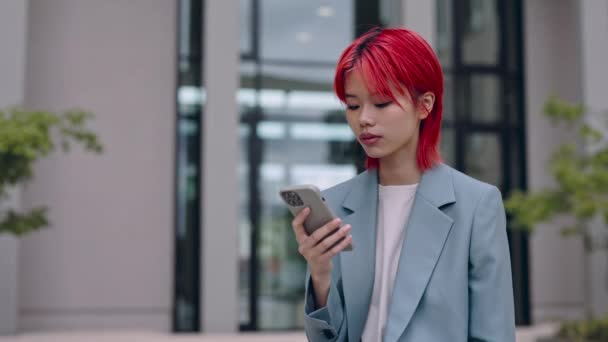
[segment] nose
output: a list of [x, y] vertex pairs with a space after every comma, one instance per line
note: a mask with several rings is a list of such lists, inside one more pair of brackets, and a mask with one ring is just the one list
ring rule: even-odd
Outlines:
[[376, 114], [373, 108], [368, 107], [370, 106], [366, 106], [361, 110], [360, 115], [359, 122], [361, 127], [374, 126], [375, 124], [375, 118]]

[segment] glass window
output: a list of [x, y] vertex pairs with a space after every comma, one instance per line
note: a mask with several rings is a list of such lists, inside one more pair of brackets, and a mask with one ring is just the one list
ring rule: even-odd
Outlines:
[[452, 19], [453, 15], [452, 10], [452, 0], [437, 0], [437, 39], [435, 48], [441, 64], [443, 68], [449, 68], [452, 66], [453, 56], [453, 26]]
[[404, 13], [403, 8], [404, 2], [399, 0], [379, 0], [380, 12], [380, 20], [383, 26], [390, 27], [402, 27], [404, 22], [403, 15]]
[[253, 55], [253, 42], [252, 35], [254, 34], [252, 16], [253, 16], [252, 7], [252, 0], [240, 0], [239, 15], [239, 44], [241, 56], [242, 55], [250, 56]]
[[470, 97], [469, 101], [470, 107], [471, 118], [473, 122], [486, 123], [496, 123], [500, 121], [502, 117], [502, 112], [500, 106], [501, 101], [500, 96], [500, 78], [496, 75], [472, 75], [468, 84]]
[[295, 1], [275, 0], [241, 1], [241, 10], [245, 25], [249, 25], [245, 17], [255, 19], [254, 15], [246, 16], [244, 12], [252, 12], [254, 4], [259, 4], [259, 35], [241, 33], [241, 49], [251, 46], [260, 46], [259, 54], [243, 54], [241, 64], [241, 84], [237, 96], [241, 117], [240, 136], [241, 150], [239, 180], [241, 185], [240, 266], [240, 292], [241, 324], [244, 329], [279, 330], [304, 328], [302, 319], [306, 263], [297, 250], [297, 245], [290, 226], [291, 216], [281, 201], [277, 191], [283, 186], [302, 183], [313, 183], [323, 190], [357, 174], [353, 158], [354, 137], [346, 123], [343, 106], [333, 93], [333, 81], [336, 62], [342, 50], [354, 38], [354, 1]]
[[475, 178], [494, 185], [500, 188], [502, 185], [502, 177], [501, 146], [499, 136], [491, 133], [487, 134], [483, 133], [474, 133], [467, 136], [465, 152], [466, 173]]
[[260, 34], [261, 58], [265, 60], [281, 60], [335, 63], [342, 50], [352, 40], [353, 12], [353, 1], [336, 1], [314, 0], [303, 1], [263, 0], [261, 4], [261, 30]]
[[500, 32], [500, 28], [498, 24], [497, 0], [463, 0], [464, 22], [462, 33], [462, 60], [464, 64], [486, 64], [497, 65], [499, 62]]
[[176, 177], [175, 204], [175, 256], [173, 330], [181, 332], [199, 331], [199, 302], [200, 282], [199, 276], [200, 248], [200, 152], [201, 144], [200, 125], [205, 100], [202, 76], [201, 42], [202, 32], [202, 0], [179, 0], [178, 33], [178, 79], [176, 92], [177, 106], [176, 126], [177, 146], [175, 171]]
[[[306, 264], [297, 251], [297, 246], [290, 225], [291, 217], [280, 200], [278, 193], [280, 187], [292, 184], [311, 183], [323, 189], [350, 178], [356, 174], [351, 151], [354, 137], [346, 123], [342, 106], [329, 89], [331, 78], [325, 75], [333, 69], [310, 67], [268, 67], [264, 65], [260, 77], [263, 88], [259, 90], [241, 88], [238, 97], [242, 109], [259, 107], [263, 114], [256, 123], [256, 132], [263, 148], [256, 151], [250, 151], [247, 134], [251, 132], [250, 125], [242, 124], [242, 153], [259, 153], [260, 162], [259, 201], [261, 208], [257, 246], [258, 269], [256, 276], [259, 287], [256, 297], [258, 308], [257, 328], [270, 330], [300, 328], [304, 327], [301, 316], [303, 302], [304, 280]], [[251, 253], [246, 253], [250, 239], [241, 240], [241, 266], [241, 277], [246, 276], [249, 269]], [[250, 305], [245, 303], [250, 295], [247, 282], [241, 279], [241, 309], [248, 309]], [[241, 236], [247, 236], [251, 226], [243, 223]], [[244, 324], [250, 319], [250, 315], [242, 314], [241, 319]], [[246, 204], [251, 198], [244, 198]], [[243, 214], [248, 209], [244, 205]]]
[[[444, 110], [447, 129], [443, 130], [442, 151], [445, 159], [449, 161], [449, 144], [453, 143], [454, 167], [474, 177], [500, 187], [504, 194], [515, 188], [525, 188], [525, 167], [524, 127], [522, 99], [523, 95], [522, 39], [521, 35], [522, 1], [472, 0], [437, 0], [437, 49], [442, 67], [447, 70], [445, 90]], [[529, 324], [530, 313], [528, 284], [515, 281], [516, 324]], [[528, 279], [527, 255], [512, 255], [514, 279]], [[510, 231], [510, 242], [522, 247], [516, 250], [526, 250], [527, 238], [524, 233]]]

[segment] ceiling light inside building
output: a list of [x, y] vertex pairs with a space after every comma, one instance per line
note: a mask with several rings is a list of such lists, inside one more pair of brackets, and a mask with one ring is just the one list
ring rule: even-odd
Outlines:
[[301, 31], [303, 32], [298, 32], [296, 35], [296, 40], [300, 43], [305, 44], [310, 43], [311, 39], [312, 41], [312, 36], [310, 32], [309, 32]]
[[329, 6], [320, 6], [317, 10], [317, 15], [321, 17], [331, 17], [334, 15], [334, 11], [333, 7]]

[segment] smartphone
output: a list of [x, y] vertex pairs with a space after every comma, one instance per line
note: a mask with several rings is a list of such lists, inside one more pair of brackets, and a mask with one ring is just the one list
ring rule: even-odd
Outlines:
[[[319, 190], [316, 186], [308, 184], [291, 186], [281, 188], [279, 192], [280, 196], [293, 216], [297, 215], [300, 211], [306, 207], [310, 207], [310, 213], [304, 223], [304, 228], [309, 235], [313, 233], [316, 229], [320, 228], [337, 217], [327, 205]], [[353, 247], [351, 242], [351, 245], [347, 246], [344, 250], [350, 251]], [[338, 243], [343, 240], [342, 238]]]

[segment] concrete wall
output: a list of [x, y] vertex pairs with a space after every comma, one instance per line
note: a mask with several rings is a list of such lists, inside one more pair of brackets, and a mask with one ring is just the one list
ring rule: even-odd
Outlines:
[[0, 3], [0, 47], [2, 50], [2, 63], [0, 63], [0, 98], [0, 108], [22, 104], [23, 99], [25, 71], [26, 40], [27, 32], [27, 7], [28, 1], [24, 0], [5, 0]]
[[203, 111], [203, 180], [201, 192], [203, 196], [202, 206], [201, 263], [201, 327], [205, 333], [223, 333], [237, 331], [239, 326], [238, 285], [238, 183], [237, 166], [239, 156], [238, 141], [238, 112], [236, 96], [239, 84], [239, 57], [238, 32], [239, 2], [234, 0], [206, 1], [205, 15], [204, 82], [208, 100]]
[[[606, 82], [608, 78], [608, 67], [606, 63], [608, 59], [608, 42], [606, 38], [608, 34], [608, 2], [600, 0], [579, 1], [579, 7], [581, 39], [582, 79], [583, 102], [588, 108], [587, 119], [591, 125], [602, 130], [608, 137], [608, 96], [606, 96]], [[588, 259], [591, 278], [590, 284], [591, 302], [591, 311], [597, 315], [605, 315], [608, 311], [608, 265], [606, 251], [601, 249], [592, 253]], [[605, 237], [607, 222], [599, 218], [593, 222], [591, 227], [598, 237], [598, 241]], [[588, 146], [589, 150], [594, 147]], [[604, 144], [608, 143], [607, 139]]]
[[405, 27], [413, 30], [420, 34], [431, 46], [435, 47], [436, 43], [436, 1], [420, 0], [402, 0], [402, 16]]
[[[554, 148], [564, 141], [574, 138], [568, 127], [553, 127], [541, 113], [543, 104], [549, 94], [553, 93], [572, 101], [580, 101], [582, 97], [581, 86], [580, 34], [576, 0], [535, 0], [524, 2], [525, 76], [527, 157], [528, 169], [528, 181], [530, 189], [538, 189], [552, 185], [546, 162]], [[549, 224], [540, 225], [530, 241], [530, 262], [531, 300], [533, 321], [537, 322], [557, 318], [577, 318], [583, 315], [584, 288], [582, 267], [584, 260], [581, 242], [577, 239], [564, 239], [559, 235], [558, 228], [563, 219]]]
[[[0, 48], [2, 52], [2, 61], [0, 65], [0, 110], [4, 110], [9, 107], [22, 104], [24, 96], [25, 64], [27, 28], [27, 12], [28, 0], [6, 0], [0, 2]], [[19, 246], [19, 240], [11, 235], [0, 233], [0, 335], [15, 333], [17, 329], [18, 305], [18, 263], [17, 259]], [[9, 190], [7, 198], [3, 198], [0, 207], [0, 217], [7, 208], [18, 209], [21, 204], [21, 191], [19, 187]]]
[[36, 165], [36, 178], [24, 192], [24, 206], [49, 205], [52, 228], [24, 238], [20, 255], [20, 323], [23, 330], [37, 330], [126, 328], [170, 330], [172, 304], [174, 125], [176, 6], [173, 1], [157, 0], [53, 0], [31, 0], [28, 16], [29, 26], [26, 87], [26, 102], [29, 107], [57, 110], [79, 107], [95, 112], [94, 126], [105, 146], [105, 153], [101, 156], [86, 155], [78, 148], [68, 155], [56, 154]]

